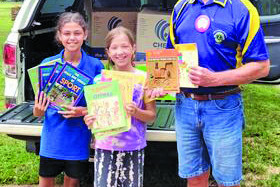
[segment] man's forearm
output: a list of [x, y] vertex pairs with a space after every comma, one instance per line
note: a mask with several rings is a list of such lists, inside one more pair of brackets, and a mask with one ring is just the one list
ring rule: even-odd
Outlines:
[[259, 78], [267, 76], [269, 72], [270, 61], [269, 60], [265, 61], [253, 62], [248, 63], [241, 67], [233, 70], [230, 70], [222, 72], [216, 72], [214, 76], [215, 81], [214, 81], [212, 86], [237, 85], [244, 84], [246, 84], [251, 82]]

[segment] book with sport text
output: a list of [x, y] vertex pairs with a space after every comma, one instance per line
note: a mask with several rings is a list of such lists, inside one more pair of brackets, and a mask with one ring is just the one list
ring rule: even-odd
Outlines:
[[190, 67], [198, 66], [198, 52], [197, 47], [195, 43], [189, 43], [185, 44], [175, 44], [175, 49], [179, 51], [180, 55], [180, 58], [178, 62], [179, 67], [179, 71], [180, 87], [193, 88], [197, 88], [198, 86], [191, 83], [188, 74]]
[[95, 136], [95, 138], [100, 138], [95, 133], [103, 132], [107, 132], [114, 129], [118, 129], [127, 126], [126, 120], [126, 116], [123, 102], [120, 87], [118, 81], [112, 81], [108, 82], [101, 82], [96, 84], [85, 86], [85, 96], [88, 110], [88, 114], [93, 115], [97, 118], [96, 119], [91, 127], [92, 132]]
[[49, 97], [50, 101], [50, 106], [55, 108], [59, 110], [64, 110], [63, 106], [68, 105], [76, 106], [76, 105], [83, 95], [84, 87], [92, 82], [92, 77], [91, 77], [79, 69], [72, 65], [68, 63], [65, 63], [62, 68], [62, 69], [53, 82], [49, 88], [47, 92], [47, 97]]
[[178, 64], [179, 54], [177, 50], [173, 49], [156, 49], [154, 50], [147, 50], [146, 52], [146, 56], [147, 78], [147, 87], [151, 89], [161, 87], [167, 92], [174, 93], [178, 93], [179, 91], [179, 85]]

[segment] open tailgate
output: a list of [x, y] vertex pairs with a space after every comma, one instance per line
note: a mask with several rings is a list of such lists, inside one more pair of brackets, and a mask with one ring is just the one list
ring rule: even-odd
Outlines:
[[[30, 139], [39, 138], [41, 134], [43, 119], [38, 118], [33, 116], [32, 109], [33, 111], [34, 102], [25, 102], [13, 108], [0, 115], [0, 133], [6, 134], [15, 138], [24, 139]], [[174, 107], [175, 101], [157, 101], [157, 119], [152, 123], [148, 124], [148, 128], [147, 139], [151, 141], [175, 141], [175, 131]]]
[[11, 109], [10, 109], [1, 115], [0, 116], [0, 133], [8, 134], [9, 135], [30, 136], [35, 136], [39, 137], [41, 133], [42, 125], [42, 119], [33, 116], [32, 109], [33, 111], [34, 102], [28, 102], [30, 103], [25, 102]]

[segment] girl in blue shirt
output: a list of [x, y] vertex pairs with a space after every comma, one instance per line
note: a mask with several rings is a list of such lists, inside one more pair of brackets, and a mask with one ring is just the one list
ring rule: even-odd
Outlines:
[[[75, 107], [71, 106], [65, 106], [66, 110], [64, 111], [59, 111], [55, 108], [49, 107], [49, 100], [44, 92], [40, 92], [39, 96], [35, 96], [35, 104], [33, 110], [34, 116], [45, 116], [41, 138], [40, 154], [39, 185], [41, 187], [49, 187], [55, 185], [55, 177], [62, 172], [65, 172], [64, 181], [64, 186], [79, 186], [79, 179], [83, 176], [87, 174], [88, 170], [89, 147], [91, 138], [91, 133], [88, 129], [83, 120], [83, 117], [86, 112], [86, 104], [85, 99], [83, 96]], [[88, 34], [87, 25], [82, 16], [78, 13], [72, 13], [68, 12], [61, 15], [58, 21], [56, 33], [56, 40], [65, 47], [64, 49], [57, 55], [44, 59], [42, 63], [44, 63], [56, 59], [60, 59], [63, 63], [66, 62], [70, 63], [89, 75], [93, 78], [103, 70], [103, 64], [97, 59], [89, 56], [81, 49], [81, 47]]]

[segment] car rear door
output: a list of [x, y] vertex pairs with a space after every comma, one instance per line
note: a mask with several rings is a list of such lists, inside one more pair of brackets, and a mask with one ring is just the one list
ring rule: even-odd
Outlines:
[[280, 82], [280, 52], [279, 54], [280, 46], [280, 31], [279, 33], [280, 27], [280, 1], [270, 0], [251, 0], [251, 1], [257, 9], [260, 15], [261, 23], [265, 36], [265, 40], [268, 47], [269, 53], [270, 63], [271, 61], [270, 71], [268, 76], [257, 81], [256, 82], [266, 83], [270, 83], [279, 84]]

